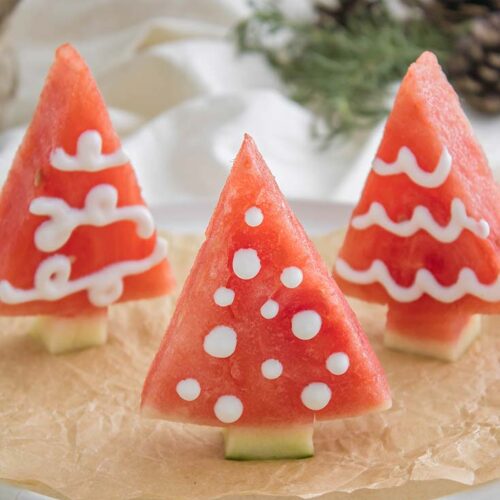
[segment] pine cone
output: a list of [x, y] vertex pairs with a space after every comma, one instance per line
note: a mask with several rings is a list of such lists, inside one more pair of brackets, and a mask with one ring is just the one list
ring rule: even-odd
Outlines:
[[361, 14], [376, 15], [383, 6], [381, 0], [315, 0], [315, 9], [319, 15], [319, 20], [320, 24], [334, 22], [344, 26], [347, 24], [351, 16]]
[[473, 22], [468, 33], [460, 38], [448, 64], [448, 72], [456, 88], [471, 105], [482, 111], [490, 113], [500, 113], [500, 11], [474, 21]]
[[452, 25], [467, 20], [488, 15], [493, 12], [500, 10], [500, 0], [417, 0], [417, 2], [423, 9], [427, 16], [432, 20]]

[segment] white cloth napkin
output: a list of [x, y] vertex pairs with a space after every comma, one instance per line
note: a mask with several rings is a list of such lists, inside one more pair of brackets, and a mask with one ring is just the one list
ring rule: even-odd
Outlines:
[[[361, 132], [347, 141], [337, 141], [323, 151], [310, 134], [313, 120], [311, 113], [285, 96], [279, 79], [259, 55], [238, 56], [230, 36], [231, 28], [249, 13], [246, 0], [90, 0], [80, 2], [61, 0], [23, 0], [10, 21], [5, 34], [8, 43], [14, 47], [19, 61], [19, 86], [16, 98], [10, 102], [4, 116], [5, 131], [0, 135], [0, 179], [4, 178], [24, 129], [30, 118], [56, 47], [67, 41], [73, 43], [87, 60], [95, 75], [111, 110], [113, 120], [136, 169], [147, 200], [151, 203], [217, 197], [245, 132], [253, 136], [286, 195], [291, 197], [355, 201], [358, 197], [381, 135], [382, 125], [369, 132]], [[471, 113], [473, 125], [494, 169], [500, 175], [500, 118], [487, 118]], [[306, 0], [287, 0], [286, 10], [297, 16], [308, 15], [311, 3]]]

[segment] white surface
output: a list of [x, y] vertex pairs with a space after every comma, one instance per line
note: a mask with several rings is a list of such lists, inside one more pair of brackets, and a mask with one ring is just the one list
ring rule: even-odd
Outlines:
[[[22, 133], [22, 128], [30, 118], [56, 47], [66, 41], [73, 43], [87, 60], [96, 77], [111, 110], [113, 120], [136, 169], [147, 200], [155, 203], [217, 196], [239, 147], [244, 133], [252, 134], [285, 194], [290, 197], [354, 201], [358, 197], [381, 135], [381, 125], [373, 131], [360, 133], [348, 142], [340, 141], [321, 151], [311, 137], [312, 114], [281, 93], [282, 84], [260, 55], [239, 57], [229, 36], [232, 26], [248, 14], [247, 0], [193, 0], [186, 2], [171, 0], [88, 0], [81, 2], [50, 0], [22, 0], [4, 35], [19, 57], [19, 87], [16, 99], [9, 104], [3, 121], [6, 131], [0, 135], [0, 180], [5, 176]], [[487, 118], [471, 112], [470, 116], [477, 135], [498, 175], [500, 168], [499, 142], [500, 118]], [[286, 11], [295, 17], [308, 16], [309, 0], [281, 0], [286, 6]]]
[[[194, 203], [181, 203], [158, 205], [153, 209], [153, 214], [158, 225], [164, 229], [186, 233], [198, 233], [204, 231], [215, 202], [206, 200]], [[353, 206], [346, 204], [292, 200], [290, 204], [306, 229], [311, 234], [320, 234], [344, 226], [348, 221]], [[448, 500], [490, 500], [494, 498], [500, 498], [500, 481], [484, 485], [461, 493], [442, 497]], [[0, 484], [0, 500], [51, 500], [48, 497], [10, 486]]]

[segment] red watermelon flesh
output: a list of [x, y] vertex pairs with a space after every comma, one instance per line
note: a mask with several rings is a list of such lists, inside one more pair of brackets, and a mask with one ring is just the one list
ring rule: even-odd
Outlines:
[[[0, 279], [5, 279], [17, 288], [32, 289], [35, 271], [41, 262], [52, 254], [62, 254], [72, 257], [71, 279], [82, 277], [99, 270], [112, 263], [145, 258], [153, 252], [156, 242], [156, 234], [146, 240], [137, 237], [134, 222], [121, 221], [103, 227], [79, 226], [64, 246], [52, 253], [44, 253], [34, 246], [34, 232], [47, 217], [32, 215], [29, 211], [31, 201], [38, 196], [60, 197], [74, 208], [83, 207], [85, 198], [91, 188], [100, 184], [110, 184], [118, 190], [118, 206], [145, 205], [131, 163], [95, 172], [66, 172], [51, 167], [49, 159], [54, 148], [62, 148], [69, 154], [75, 154], [77, 141], [81, 133], [90, 130], [97, 130], [102, 136], [104, 154], [112, 153], [120, 147], [120, 141], [113, 128], [105, 104], [88, 67], [74, 48], [65, 44], [57, 50], [54, 64], [51, 68], [30, 126], [18, 151], [0, 196]], [[88, 300], [86, 290], [56, 301], [35, 301], [14, 305], [0, 303], [0, 315], [80, 315], [92, 312], [96, 309]], [[170, 264], [165, 260], [148, 271], [138, 275], [125, 277], [123, 294], [119, 301], [147, 298], [165, 294], [172, 289], [173, 279]]]
[[[390, 397], [384, 373], [369, 344], [358, 321], [301, 226], [290, 209], [251, 138], [246, 136], [206, 232], [206, 240], [200, 250], [180, 297], [173, 317], [146, 379], [142, 395], [142, 407], [169, 420], [217, 426], [228, 425], [215, 417], [214, 406], [220, 396], [235, 395], [243, 405], [242, 415], [233, 426], [292, 425], [312, 422], [314, 417], [322, 420], [359, 414], [390, 406]], [[226, 358], [213, 357], [204, 350], [205, 337], [218, 325], [226, 325], [236, 332], [236, 349]], [[294, 314], [306, 310], [315, 310], [323, 320], [318, 334], [308, 340], [301, 340], [292, 333], [291, 324]], [[253, 279], [240, 279], [232, 269], [233, 258], [240, 249], [256, 250], [261, 267]], [[331, 390], [331, 399], [324, 409], [312, 411], [301, 402], [301, 394], [305, 386], [313, 382], [325, 383]], [[349, 355], [350, 367], [343, 375], [334, 375], [326, 369], [326, 359], [336, 351]], [[194, 401], [183, 400], [176, 391], [178, 382], [194, 377], [202, 390]], [[279, 281], [282, 270], [294, 265], [303, 271], [303, 281], [295, 288], [287, 288]], [[282, 375], [272, 381], [261, 374], [261, 364], [268, 359], [279, 360], [283, 369]], [[221, 307], [214, 302], [214, 293], [220, 286], [235, 291], [232, 305]], [[260, 313], [261, 306], [270, 298], [279, 304], [279, 312], [274, 319], [265, 319]], [[261, 224], [254, 227], [245, 224], [245, 213], [252, 207], [260, 209], [264, 218]]]
[[[386, 264], [394, 280], [402, 286], [410, 286], [414, 281], [416, 272], [422, 268], [429, 269], [440, 284], [449, 286], [455, 283], [462, 268], [467, 267], [473, 269], [481, 283], [490, 284], [497, 280], [500, 272], [500, 189], [494, 180], [483, 151], [474, 137], [470, 125], [461, 108], [456, 94], [444, 75], [434, 55], [426, 51], [409, 69], [402, 83], [386, 125], [383, 138], [376, 156], [386, 162], [394, 162], [402, 145], [411, 149], [422, 169], [429, 172], [435, 169], [442, 151], [446, 146], [452, 158], [451, 173], [440, 187], [426, 188], [417, 185], [405, 174], [381, 176], [371, 170], [361, 197], [352, 217], [366, 213], [372, 202], [381, 202], [392, 220], [398, 222], [410, 219], [415, 206], [421, 205], [429, 209], [437, 223], [444, 226], [449, 223], [451, 201], [455, 198], [462, 200], [470, 217], [487, 220], [491, 232], [486, 240], [465, 229], [455, 241], [448, 243], [439, 242], [423, 229], [409, 237], [397, 236], [378, 226], [358, 231], [350, 225], [339, 256], [357, 270], [366, 270], [376, 258]], [[333, 273], [345, 293], [370, 301], [389, 304], [390, 308], [411, 312], [407, 317], [407, 330], [415, 330], [415, 317], [449, 315], [450, 319], [458, 314], [464, 316], [475, 313], [500, 313], [500, 302], [489, 302], [467, 295], [451, 304], [444, 304], [426, 295], [406, 306], [392, 299], [380, 284], [361, 285], [350, 282]], [[439, 328], [427, 332], [432, 336], [455, 337], [459, 332], [450, 328], [446, 332]], [[399, 322], [404, 322], [400, 313]]]

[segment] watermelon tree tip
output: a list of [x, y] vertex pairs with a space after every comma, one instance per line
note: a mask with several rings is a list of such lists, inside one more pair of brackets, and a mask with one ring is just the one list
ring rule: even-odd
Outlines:
[[75, 70], [81, 70], [87, 68], [87, 66], [82, 57], [75, 47], [69, 43], [65, 43], [56, 49], [56, 53], [55, 60], [61, 62], [70, 66]]

